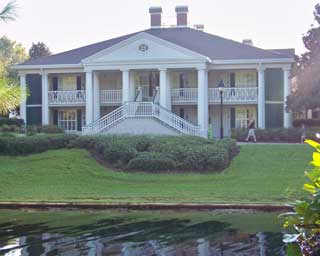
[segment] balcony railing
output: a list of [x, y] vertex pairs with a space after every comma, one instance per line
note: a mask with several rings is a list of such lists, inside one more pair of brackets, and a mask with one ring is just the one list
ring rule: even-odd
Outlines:
[[100, 93], [100, 100], [102, 104], [110, 104], [121, 103], [122, 101], [122, 90], [101, 90]]
[[49, 104], [53, 105], [58, 104], [64, 104], [68, 105], [77, 104], [84, 104], [86, 101], [86, 97], [85, 90], [73, 90], [71, 91], [49, 91], [48, 94]]
[[[224, 102], [229, 104], [246, 103], [257, 103], [258, 91], [257, 87], [247, 87], [241, 88], [224, 88], [223, 97]], [[181, 88], [179, 89], [171, 89], [171, 98], [173, 103], [197, 103], [198, 92], [197, 88]], [[218, 88], [208, 88], [208, 97], [209, 103], [220, 103], [220, 94]]]
[[[257, 102], [258, 91], [257, 87], [248, 87], [246, 88], [224, 88], [223, 95], [223, 101], [229, 103], [253, 103]], [[209, 88], [208, 100], [212, 103], [219, 103], [220, 101], [220, 94], [219, 89], [215, 88]]]
[[172, 89], [171, 92], [171, 97], [173, 102], [196, 102], [197, 100], [197, 88], [181, 88], [177, 89]]

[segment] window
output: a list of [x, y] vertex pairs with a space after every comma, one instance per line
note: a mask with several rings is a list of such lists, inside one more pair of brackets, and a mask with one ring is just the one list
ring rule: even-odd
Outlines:
[[255, 107], [236, 107], [235, 110], [235, 128], [247, 128], [248, 122], [251, 118], [254, 120], [256, 125], [257, 125], [257, 112]]
[[58, 126], [66, 131], [76, 131], [77, 129], [77, 112], [74, 110], [62, 110], [58, 112]]

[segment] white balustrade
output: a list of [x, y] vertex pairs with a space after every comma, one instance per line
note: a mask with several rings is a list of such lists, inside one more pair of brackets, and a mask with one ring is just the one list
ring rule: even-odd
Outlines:
[[171, 92], [171, 97], [173, 102], [195, 102], [197, 101], [197, 97], [198, 89], [196, 88], [181, 88], [177, 89], [172, 89]]
[[[231, 88], [227, 87], [229, 88], [224, 88], [223, 98], [224, 102], [229, 103], [256, 103], [257, 101], [258, 91], [257, 87], [243, 87]], [[197, 95], [198, 93], [197, 88], [180, 88], [178, 89], [171, 89], [171, 98], [173, 103], [182, 103], [180, 102], [189, 103], [197, 103]], [[208, 92], [209, 102], [212, 103], [220, 103], [220, 93], [218, 88], [209, 88]]]
[[100, 100], [102, 104], [109, 103], [121, 103], [122, 101], [122, 90], [101, 90], [100, 93]]
[[48, 91], [48, 100], [50, 105], [61, 104], [68, 104], [66, 105], [73, 104], [82, 104], [86, 102], [86, 95], [85, 90], [73, 90], [69, 91]]
[[[223, 101], [227, 103], [253, 103], [257, 102], [258, 88], [256, 87], [248, 87], [246, 88], [224, 88], [223, 95]], [[209, 102], [214, 103], [219, 103], [220, 101], [220, 93], [218, 88], [209, 88]]]
[[196, 136], [200, 136], [200, 127], [195, 125], [191, 123], [171, 112], [163, 108], [157, 104], [150, 102], [128, 102], [115, 110], [83, 128], [83, 134], [95, 134], [107, 129], [125, 118], [136, 117], [152, 117], [157, 119], [174, 128], [182, 133]]

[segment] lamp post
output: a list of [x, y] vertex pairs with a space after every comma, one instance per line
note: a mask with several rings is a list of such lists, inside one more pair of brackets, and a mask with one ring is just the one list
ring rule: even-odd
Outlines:
[[221, 80], [218, 85], [219, 92], [220, 96], [220, 139], [223, 139], [224, 135], [223, 134], [223, 94], [225, 86], [223, 82], [223, 80]]

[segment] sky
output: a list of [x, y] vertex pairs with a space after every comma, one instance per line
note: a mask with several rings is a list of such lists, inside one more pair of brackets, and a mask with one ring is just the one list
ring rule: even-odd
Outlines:
[[[45, 43], [53, 53], [57, 53], [149, 28], [150, 24], [149, 6], [161, 6], [163, 11], [163, 21], [167, 24], [175, 24], [175, 13], [174, 9], [176, 5], [189, 5], [188, 17], [190, 25], [197, 24], [204, 24], [206, 32], [241, 42], [244, 39], [252, 39], [255, 46], [266, 49], [285, 48], [295, 48], [297, 54], [301, 54], [305, 49], [302, 42], [302, 35], [306, 33], [312, 24], [316, 24], [313, 18], [314, 7], [320, 0], [152, 0], [27, 0], [16, 0], [19, 7], [17, 21], [0, 24], [0, 36], [4, 36], [23, 44], [28, 50], [32, 43], [41, 41]], [[10, 0], [0, 0], [1, 7]]]

